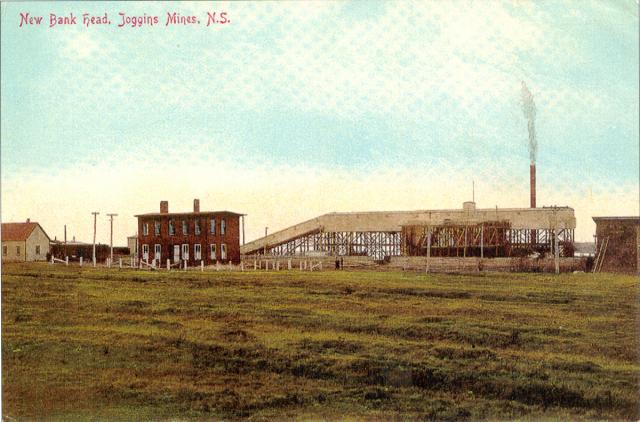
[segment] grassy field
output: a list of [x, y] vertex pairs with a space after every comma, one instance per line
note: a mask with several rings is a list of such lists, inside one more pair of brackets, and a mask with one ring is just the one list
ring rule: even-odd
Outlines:
[[40, 264], [3, 265], [2, 286], [2, 387], [4, 420], [75, 420], [254, 419], [293, 418], [308, 419], [435, 419], [439, 420], [486, 419], [637, 419], [640, 371], [638, 328], [639, 282], [636, 277], [599, 274], [567, 274], [559, 276], [528, 274], [437, 275], [365, 272], [157, 273], [138, 271], [98, 270]]

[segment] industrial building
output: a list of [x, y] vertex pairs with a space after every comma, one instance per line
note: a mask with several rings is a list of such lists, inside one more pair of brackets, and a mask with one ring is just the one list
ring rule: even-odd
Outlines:
[[631, 273], [640, 273], [640, 217], [592, 217], [596, 224], [596, 253], [595, 271]]
[[167, 259], [174, 264], [179, 264], [186, 261], [188, 265], [199, 265], [202, 260], [206, 266], [217, 263], [240, 263], [240, 228], [241, 218], [245, 215], [227, 211], [210, 211], [200, 212], [199, 199], [194, 199], [192, 212], [169, 213], [168, 201], [160, 201], [160, 212], [136, 215], [138, 219], [138, 247], [137, 258], [147, 262], [153, 262], [157, 265], [164, 265]]
[[[76, 241], [75, 237], [71, 241], [65, 242], [56, 239], [51, 241], [50, 248], [51, 255], [56, 258], [64, 260], [67, 256], [70, 261], [78, 261], [82, 258], [86, 262], [92, 260], [94, 247], [92, 243]], [[111, 249], [109, 245], [97, 243], [95, 246], [96, 262], [105, 262], [110, 257]], [[113, 246], [113, 256], [120, 257], [129, 255], [129, 247], [121, 247]]]
[[50, 239], [38, 222], [32, 222], [28, 218], [26, 222], [18, 223], [2, 223], [1, 228], [2, 261], [6, 262], [11, 261], [45, 261], [49, 252], [49, 247]]
[[560, 256], [567, 257], [573, 256], [574, 231], [576, 226], [574, 210], [568, 207], [477, 209], [474, 202], [465, 202], [461, 209], [438, 210], [329, 213], [273, 233], [245, 244], [240, 248], [243, 255], [261, 254], [281, 256], [306, 255], [370, 256], [380, 261], [394, 256], [497, 257], [524, 256], [536, 253], [542, 255], [555, 252], [556, 239]]

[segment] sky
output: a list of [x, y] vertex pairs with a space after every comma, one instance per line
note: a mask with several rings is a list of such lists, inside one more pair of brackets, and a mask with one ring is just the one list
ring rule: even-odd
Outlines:
[[[179, 3], [1, 2], [1, 221], [39, 221], [51, 238], [62, 238], [65, 223], [69, 238], [91, 242], [94, 211], [99, 211], [97, 239], [109, 243], [108, 213], [118, 213], [114, 225], [114, 244], [123, 246], [136, 229], [135, 214], [158, 211], [160, 200], [168, 200], [170, 212], [190, 211], [194, 197], [200, 199], [202, 210], [229, 210], [246, 214], [247, 241], [261, 236], [267, 226], [271, 232], [327, 212], [458, 208], [474, 194], [478, 208], [529, 207], [529, 161], [527, 121], [522, 108], [521, 85], [525, 81], [536, 105], [538, 206], [565, 205], [576, 209], [578, 241], [592, 241], [595, 230], [592, 215], [639, 215], [639, 95], [638, 4], [635, 0], [517, 2], [452, 0], [409, 2], [212, 2]], [[158, 25], [120, 26], [122, 13], [128, 17], [158, 16]], [[168, 12], [198, 18], [197, 25], [165, 25]], [[108, 17], [112, 25], [82, 26], [82, 13]], [[79, 24], [49, 27], [50, 14], [62, 16], [78, 16]], [[226, 12], [229, 23], [206, 26], [207, 12]], [[20, 13], [44, 17], [40, 25], [21, 24]]]

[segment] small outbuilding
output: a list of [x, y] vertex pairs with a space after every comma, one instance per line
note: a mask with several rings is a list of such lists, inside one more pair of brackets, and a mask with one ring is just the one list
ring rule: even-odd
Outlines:
[[2, 260], [6, 262], [13, 261], [46, 261], [49, 252], [50, 238], [43, 229], [37, 222], [31, 222], [28, 218], [26, 222], [18, 223], [2, 223], [1, 228]]
[[640, 273], [640, 217], [592, 217], [596, 224], [596, 264], [599, 271], [627, 273]]

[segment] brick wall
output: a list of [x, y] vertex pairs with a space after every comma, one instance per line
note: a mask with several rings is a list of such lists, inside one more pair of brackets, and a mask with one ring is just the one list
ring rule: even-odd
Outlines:
[[[174, 246], [178, 245], [181, 251], [180, 258], [182, 260], [182, 244], [189, 244], [189, 253], [188, 266], [199, 265], [199, 260], [195, 259], [195, 244], [201, 245], [201, 259], [205, 261], [205, 265], [212, 265], [218, 261], [222, 263], [240, 263], [240, 247], [239, 243], [240, 233], [240, 218], [237, 214], [218, 212], [197, 214], [192, 213], [145, 216], [138, 216], [138, 258], [143, 259], [144, 250], [143, 245], [148, 245], [149, 251], [149, 261], [155, 260], [155, 244], [161, 244], [160, 265], [164, 266], [168, 258], [174, 264]], [[210, 244], [216, 244], [216, 258], [212, 259], [210, 255]], [[226, 244], [226, 259], [222, 260], [221, 249], [222, 244]], [[174, 235], [169, 235], [169, 221], [173, 221]], [[160, 234], [155, 234], [155, 222], [160, 222]], [[211, 233], [211, 219], [215, 219], [215, 234]], [[221, 235], [221, 222], [224, 218], [225, 224], [225, 233]], [[183, 234], [183, 220], [187, 223], [187, 235]], [[195, 233], [196, 220], [200, 225], [200, 234]], [[143, 226], [148, 223], [148, 234], [145, 236]]]

